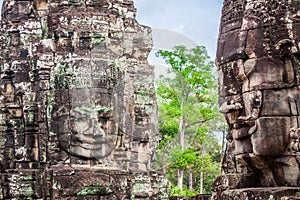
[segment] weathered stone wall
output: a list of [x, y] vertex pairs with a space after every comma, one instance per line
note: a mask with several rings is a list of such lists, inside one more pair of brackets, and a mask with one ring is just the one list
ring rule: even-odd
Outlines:
[[[299, 101], [300, 67], [300, 0], [238, 0], [234, 1], [224, 0], [216, 62], [220, 73], [219, 83], [219, 108], [225, 115], [229, 126], [226, 151], [224, 156], [223, 165], [224, 176], [219, 177], [214, 186], [215, 191], [221, 192], [230, 189], [253, 187], [266, 187], [287, 186], [298, 187], [300, 178], [299, 142], [300, 134], [300, 105]], [[221, 199], [228, 199], [224, 195]]]
[[0, 136], [0, 152], [1, 184], [0, 197], [7, 199], [74, 199], [88, 195], [82, 199], [94, 199], [100, 195], [109, 199], [156, 198], [166, 198], [166, 182], [161, 174], [149, 174], [152, 156], [158, 140], [156, 103], [154, 85], [154, 68], [147, 63], [147, 57], [152, 47], [151, 29], [138, 24], [135, 19], [136, 10], [131, 0], [62, 0], [13, 1], [9, 0], [3, 3], [0, 36], [1, 75], [0, 86], [1, 97], [0, 110], [1, 129]]

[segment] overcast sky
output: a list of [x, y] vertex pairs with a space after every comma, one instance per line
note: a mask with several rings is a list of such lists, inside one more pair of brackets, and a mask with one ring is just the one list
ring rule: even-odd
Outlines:
[[[156, 28], [170, 30], [179, 33], [193, 41], [199, 45], [205, 45], [210, 55], [214, 60], [215, 55], [219, 24], [222, 4], [222, 0], [134, 0], [137, 11], [137, 18], [139, 23], [150, 26], [156, 30]], [[177, 39], [178, 45], [184, 41], [178, 41]]]

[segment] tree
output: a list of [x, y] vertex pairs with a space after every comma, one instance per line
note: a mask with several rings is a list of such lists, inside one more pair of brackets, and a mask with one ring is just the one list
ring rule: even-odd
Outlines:
[[[219, 116], [216, 103], [217, 97], [216, 92], [217, 82], [215, 77], [212, 72], [214, 64], [210, 59], [204, 46], [198, 46], [189, 50], [183, 46], [176, 46], [173, 51], [169, 51], [161, 50], [157, 52], [157, 56], [161, 56], [170, 67], [169, 73], [175, 78], [161, 76], [158, 84], [157, 91], [159, 107], [159, 129], [163, 139], [160, 144], [161, 160], [164, 163], [169, 163], [169, 166], [164, 165], [163, 169], [169, 168], [173, 170], [177, 169], [178, 174], [177, 179], [177, 186], [181, 191], [183, 187], [184, 171], [189, 171], [189, 180], [190, 190], [193, 190], [193, 170], [197, 167], [196, 160], [208, 153], [203, 141], [201, 142], [199, 138], [206, 136], [208, 132], [208, 126], [213, 127], [211, 120]], [[176, 139], [177, 135], [179, 138], [179, 144]], [[174, 146], [177, 148], [168, 148]], [[169, 158], [165, 157], [169, 154]]]

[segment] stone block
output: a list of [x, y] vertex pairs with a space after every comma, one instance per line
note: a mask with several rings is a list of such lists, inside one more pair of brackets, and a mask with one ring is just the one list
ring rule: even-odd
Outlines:
[[291, 195], [295, 195], [299, 192], [299, 188], [287, 187], [275, 187], [273, 188], [250, 188], [240, 189], [228, 190], [224, 192], [221, 196], [217, 197], [213, 195], [212, 199], [219, 200], [226, 200], [231, 199], [236, 200], [243, 199], [256, 200], [254, 199], [270, 200], [274, 200], [281, 199], [287, 196]]
[[267, 156], [276, 156], [283, 155], [285, 152], [289, 144], [289, 131], [291, 127], [290, 122], [290, 118], [288, 117], [262, 117], [257, 120], [257, 129], [251, 136], [251, 140], [253, 147], [253, 151], [256, 155]]

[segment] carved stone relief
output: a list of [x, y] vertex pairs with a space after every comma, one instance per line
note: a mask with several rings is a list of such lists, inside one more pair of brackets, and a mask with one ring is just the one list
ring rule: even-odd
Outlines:
[[108, 199], [157, 198], [167, 198], [167, 182], [163, 176], [151, 171], [151, 158], [158, 141], [156, 100], [154, 86], [154, 68], [148, 64], [147, 58], [152, 46], [151, 28], [139, 25], [135, 19], [136, 10], [132, 0], [90, 0], [86, 1], [76, 0], [43, 0], [25, 1], [4, 1], [0, 31], [0, 94], [0, 199], [96, 199], [104, 197]]
[[[216, 62], [219, 70], [219, 105], [220, 111], [224, 113], [229, 126], [227, 139], [227, 147], [225, 157], [222, 164], [225, 174], [223, 178], [233, 180], [223, 184], [224, 189], [255, 187], [300, 186], [300, 166], [298, 142], [299, 116], [299, 93], [300, 54], [299, 31], [300, 17], [299, 13], [300, 2], [296, 0], [291, 1], [285, 0], [276, 1], [272, 0], [229, 1], [225, 0], [223, 7]], [[217, 181], [214, 187], [216, 191], [223, 191]]]

